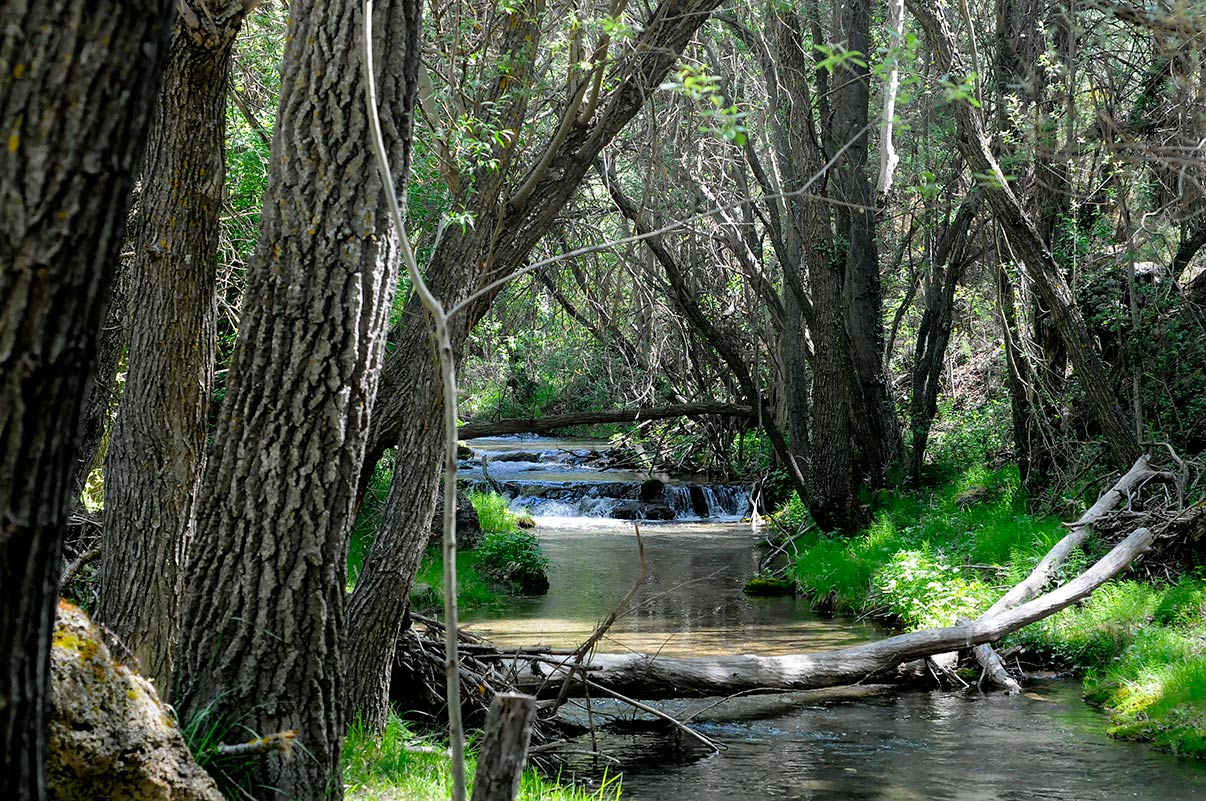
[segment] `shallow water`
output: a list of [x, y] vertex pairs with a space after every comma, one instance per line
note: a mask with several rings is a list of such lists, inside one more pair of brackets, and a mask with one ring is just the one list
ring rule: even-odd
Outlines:
[[[680, 718], [694, 715], [691, 725], [728, 748], [717, 755], [693, 744], [677, 744], [675, 734], [611, 701], [594, 701], [591, 707], [600, 749], [619, 763], [571, 755], [563, 776], [596, 783], [605, 771], [622, 773], [624, 798], [634, 801], [758, 799], [830, 799], [834, 801], [941, 799], [980, 801], [1135, 799], [1142, 801], [1206, 800], [1206, 765], [1155, 752], [1145, 746], [1109, 740], [1100, 713], [1081, 701], [1078, 681], [1047, 681], [1030, 684], [1023, 696], [856, 687], [817, 692], [661, 702], [656, 705]], [[832, 649], [884, 636], [870, 623], [820, 618], [792, 598], [757, 599], [744, 596], [740, 588], [757, 569], [759, 535], [746, 523], [639, 523], [647, 576], [625, 614], [604, 639], [599, 650], [656, 652], [679, 656], [751, 653], [767, 655]], [[630, 590], [641, 574], [641, 557], [633, 524], [593, 518], [538, 518], [536, 531], [551, 562], [549, 595], [514, 600], [501, 609], [475, 614], [468, 629], [502, 644], [571, 647], [581, 642]], [[585, 710], [568, 706], [563, 714], [585, 723]]]

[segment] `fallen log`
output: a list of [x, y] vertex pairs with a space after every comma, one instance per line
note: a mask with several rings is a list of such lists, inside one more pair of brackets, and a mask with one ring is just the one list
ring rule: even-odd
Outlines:
[[862, 645], [822, 653], [772, 657], [748, 655], [708, 658], [674, 658], [645, 654], [596, 654], [583, 666], [569, 665], [565, 657], [539, 656], [517, 658], [513, 665], [516, 688], [540, 697], [554, 697], [566, 680], [577, 693], [586, 689], [580, 678], [584, 666], [590, 683], [619, 694], [640, 699], [713, 696], [747, 692], [768, 692], [816, 689], [857, 683], [911, 660], [991, 642], [1082, 600], [1148, 550], [1154, 539], [1149, 528], [1137, 529], [1079, 577], [1038, 598], [986, 618], [966, 624], [907, 633]]
[[540, 418], [511, 419], [490, 423], [469, 423], [458, 427], [458, 438], [462, 440], [490, 436], [498, 436], [520, 433], [545, 433], [572, 426], [630, 422], [707, 415], [725, 416], [752, 419], [756, 418], [755, 408], [746, 405], [712, 402], [699, 402], [658, 407], [610, 410], [601, 412], [559, 415]]
[[[1052, 581], [1058, 569], [1075, 549], [1080, 546], [1093, 530], [1093, 526], [1148, 480], [1159, 477], [1171, 479], [1171, 475], [1149, 467], [1150, 457], [1146, 454], [1139, 457], [1129, 470], [1073, 523], [1068, 525], [1069, 533], [1053, 546], [1027, 577], [1008, 591], [979, 617], [986, 619], [1034, 598]], [[1000, 658], [989, 644], [982, 644], [973, 649], [973, 655], [986, 672], [986, 676], [994, 685], [1011, 693], [1020, 692], [1020, 685], [1007, 673]]]

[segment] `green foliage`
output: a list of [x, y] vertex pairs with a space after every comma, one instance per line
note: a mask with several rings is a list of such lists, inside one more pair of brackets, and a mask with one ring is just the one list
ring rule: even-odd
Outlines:
[[[475, 569], [480, 552], [474, 551], [457, 551], [457, 593], [458, 607], [465, 611], [499, 604], [502, 596], [492, 582]], [[427, 549], [416, 578], [415, 587], [410, 600], [416, 609], [429, 611], [442, 608], [443, 564], [441, 549], [437, 546]]]
[[258, 755], [229, 756], [219, 753], [218, 746], [224, 743], [248, 742], [262, 736], [247, 727], [240, 720], [228, 718], [217, 711], [222, 698], [218, 698], [201, 709], [189, 719], [182, 722], [180, 728], [186, 745], [195, 760], [216, 782], [224, 798], [250, 798], [252, 786], [251, 774], [257, 763], [264, 758]]
[[677, 74], [677, 79], [665, 82], [661, 88], [679, 92], [694, 101], [704, 103], [704, 109], [698, 113], [706, 122], [701, 130], [718, 136], [723, 140], [740, 146], [745, 144], [748, 131], [743, 121], [747, 114], [736, 105], [728, 103], [719, 78], [708, 73], [707, 69], [701, 65], [683, 64]]
[[499, 493], [471, 491], [468, 496], [477, 513], [482, 530], [487, 533], [509, 534], [518, 531], [517, 516], [509, 509], [509, 501]]
[[[384, 733], [378, 737], [367, 731], [358, 722], [351, 725], [343, 745], [344, 784], [346, 796], [353, 801], [391, 801], [396, 798], [411, 801], [443, 801], [451, 793], [451, 775], [450, 758], [442, 744], [415, 736], [397, 716], [391, 715]], [[524, 772], [518, 797], [519, 801], [618, 801], [621, 790], [618, 778], [606, 778], [597, 790], [590, 792], [543, 778], [532, 768]], [[467, 772], [471, 780], [476, 764], [472, 754], [467, 763]]]
[[961, 568], [951, 563], [946, 555], [926, 544], [916, 549], [899, 551], [890, 558], [889, 562], [874, 574], [871, 602], [878, 602], [884, 613], [899, 620], [908, 628], [926, 628], [953, 625], [959, 617], [972, 617], [992, 603], [990, 588], [974, 578], [965, 577]]
[[503, 533], [489, 533], [476, 551], [476, 571], [496, 584], [508, 587], [513, 591], [522, 594], [539, 594], [547, 591], [549, 584], [547, 574], [549, 562], [541, 551], [538, 538], [529, 531], [517, 530]]

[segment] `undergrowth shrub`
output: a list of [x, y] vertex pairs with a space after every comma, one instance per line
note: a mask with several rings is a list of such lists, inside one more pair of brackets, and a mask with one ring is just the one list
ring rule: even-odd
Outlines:
[[492, 581], [508, 587], [521, 594], [539, 594], [547, 591], [549, 586], [547, 574], [548, 560], [542, 553], [537, 537], [530, 532], [518, 530], [504, 533], [495, 532], [488, 534], [476, 553], [476, 571]]

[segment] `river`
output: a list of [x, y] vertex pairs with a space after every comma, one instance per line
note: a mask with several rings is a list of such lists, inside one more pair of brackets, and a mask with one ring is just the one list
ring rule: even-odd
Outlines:
[[[615, 761], [571, 755], [565, 775], [587, 783], [620, 773], [624, 798], [634, 801], [761, 799], [1021, 801], [1025, 799], [1180, 801], [1206, 798], [1206, 765], [1106, 738], [1100, 713], [1081, 701], [1078, 681], [1047, 680], [1029, 683], [1024, 694], [905, 690], [871, 686], [817, 692], [662, 702], [656, 704], [727, 748], [719, 753], [676, 741], [674, 734], [612, 701], [594, 700], [590, 713], [600, 728], [597, 745]], [[490, 456], [489, 473], [537, 515], [537, 533], [550, 560], [550, 590], [546, 596], [513, 599], [500, 608], [468, 616], [468, 629], [502, 644], [574, 647], [624, 598], [641, 574], [642, 558], [635, 527], [640, 526], [646, 580], [599, 648], [608, 652], [639, 651], [684, 656], [748, 653], [768, 655], [835, 649], [884, 635], [878, 627], [863, 621], [820, 618], [794, 598], [747, 598], [740, 589], [757, 568], [759, 536], [733, 507], [734, 487], [719, 487], [705, 497], [711, 506], [701, 518], [701, 491], [694, 490], [696, 505], [680, 502], [690, 484], [661, 475], [668, 488], [649, 507], [674, 506], [677, 518], [666, 522], [614, 520], [605, 515], [634, 512], [631, 495], [646, 475], [591, 467], [590, 441], [534, 438], [501, 438], [470, 443], [478, 459], [464, 463], [463, 477], [470, 482], [480, 475], [480, 455]], [[568, 708], [562, 713], [582, 723], [587, 717], [583, 709]]]

